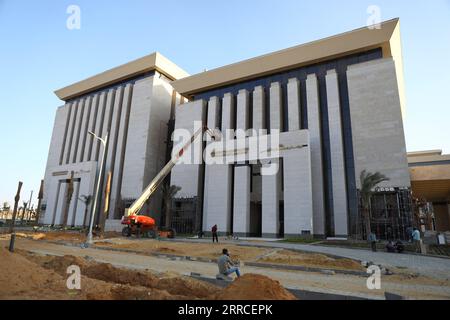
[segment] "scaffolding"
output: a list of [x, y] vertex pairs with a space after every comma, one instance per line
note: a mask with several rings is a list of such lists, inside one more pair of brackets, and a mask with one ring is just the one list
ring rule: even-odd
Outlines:
[[175, 230], [179, 234], [193, 234], [198, 233], [201, 229], [201, 218], [199, 208], [198, 197], [193, 197], [191, 198], [177, 198], [172, 200], [171, 221], [171, 228]]
[[[411, 192], [410, 188], [377, 188], [373, 194], [370, 200], [369, 216], [370, 216], [371, 231], [375, 233], [378, 239], [385, 240], [409, 240], [413, 224], [413, 210]], [[365, 223], [364, 218], [361, 213], [363, 212], [361, 197], [358, 190], [359, 207], [358, 214], [358, 231], [363, 239], [367, 239], [365, 228]]]

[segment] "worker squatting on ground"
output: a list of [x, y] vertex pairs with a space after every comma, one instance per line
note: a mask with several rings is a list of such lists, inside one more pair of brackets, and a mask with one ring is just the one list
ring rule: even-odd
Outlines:
[[217, 236], [218, 227], [216, 223], [212, 228], [213, 229], [211, 229], [213, 244], [216, 239], [217, 243], [219, 242], [218, 239], [218, 234]]
[[224, 276], [228, 278], [229, 274], [236, 273], [236, 277], [240, 277], [240, 271], [238, 265], [238, 263], [233, 262], [230, 257], [227, 249], [223, 249], [222, 253], [224, 253], [218, 259], [219, 276]]

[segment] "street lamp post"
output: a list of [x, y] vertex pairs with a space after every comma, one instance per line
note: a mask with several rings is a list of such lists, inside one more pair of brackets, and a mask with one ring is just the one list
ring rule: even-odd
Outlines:
[[98, 176], [97, 184], [95, 193], [94, 198], [93, 208], [91, 218], [87, 240], [87, 244], [92, 244], [93, 242], [93, 228], [94, 220], [96, 212], [97, 204], [102, 176], [103, 166], [106, 148], [106, 146], [108, 139], [108, 133], [105, 134], [107, 135], [103, 139], [99, 137], [95, 134], [93, 132], [89, 131], [88, 133], [101, 142], [103, 146], [103, 148], [99, 171]]

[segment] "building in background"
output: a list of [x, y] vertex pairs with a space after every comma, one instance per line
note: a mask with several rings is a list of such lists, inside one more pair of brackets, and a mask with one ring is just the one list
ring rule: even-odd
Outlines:
[[[43, 210], [40, 221], [45, 224], [75, 226], [85, 226], [89, 224], [93, 200], [87, 208], [80, 198], [84, 196], [93, 196], [102, 148], [101, 143], [88, 134], [89, 130], [102, 137], [109, 133], [104, 166], [105, 172], [98, 204], [99, 212], [104, 212], [106, 207], [108, 221], [120, 225], [120, 219], [124, 213], [124, 209], [133, 202], [166, 162], [166, 145], [169, 121], [173, 115], [175, 105], [183, 102], [183, 98], [175, 93], [170, 83], [174, 80], [187, 76], [186, 72], [157, 52], [110, 70], [56, 91], [56, 95], [66, 103], [57, 109], [45, 175]], [[161, 202], [161, 196], [159, 192], [142, 211], [159, 218]], [[107, 173], [111, 173], [111, 189], [109, 197], [109, 203], [105, 203], [104, 189]], [[72, 192], [69, 182], [73, 172]], [[73, 193], [71, 199], [66, 199], [69, 193]]]
[[[381, 29], [363, 28], [190, 76], [168, 60], [156, 53], [56, 91], [65, 104], [57, 110], [46, 172], [43, 224], [85, 225], [92, 210], [77, 199], [84, 195], [93, 195], [101, 146], [87, 132], [92, 131], [102, 136], [110, 131], [110, 139], [106, 150], [105, 173], [111, 172], [112, 184], [109, 203], [105, 204], [103, 180], [100, 213], [106, 206], [110, 229], [118, 225], [124, 209], [137, 197], [168, 159], [167, 143], [171, 120], [175, 119], [174, 129], [187, 129], [192, 135], [195, 121], [210, 128], [267, 130], [269, 139], [278, 129], [280, 133], [280, 155], [264, 158], [258, 155], [250, 159], [240, 159], [222, 164], [207, 165], [203, 162], [176, 165], [171, 174], [170, 183], [182, 188], [174, 200], [172, 224], [180, 232], [209, 231], [215, 223], [222, 234], [267, 237], [348, 237], [360, 234], [363, 223], [359, 214], [359, 175], [362, 170], [384, 173], [390, 180], [380, 185], [373, 206], [378, 208], [373, 218], [374, 229], [380, 238], [388, 237], [389, 231], [399, 238], [405, 238], [405, 229], [411, 226], [410, 183], [402, 119], [405, 106], [399, 19], [381, 23]], [[157, 193], [141, 213], [152, 215], [161, 224], [161, 197]], [[202, 151], [215, 141], [200, 142], [200, 148], [189, 148], [184, 156], [202, 158]], [[222, 142], [251, 141], [252, 133], [224, 136]], [[262, 174], [270, 164], [280, 169], [273, 175]], [[69, 204], [66, 196], [72, 188], [74, 193]], [[68, 183], [73, 172], [73, 184]]]
[[418, 220], [423, 231], [427, 230], [441, 232], [450, 231], [450, 155], [443, 155], [441, 150], [432, 150], [428, 151], [412, 152], [408, 153], [408, 158], [411, 180], [413, 197], [420, 206], [416, 209], [420, 209]]
[[383, 239], [390, 233], [399, 238], [406, 238], [405, 229], [411, 225], [410, 184], [402, 118], [405, 106], [399, 19], [383, 22], [380, 29], [364, 28], [265, 55], [174, 81], [173, 85], [176, 91], [189, 98], [190, 102], [176, 107], [176, 127], [193, 131], [193, 121], [199, 121], [211, 128], [228, 129], [266, 129], [269, 133], [278, 128], [281, 132], [280, 142], [284, 147], [306, 146], [295, 150], [291, 149], [270, 160], [281, 168], [275, 176], [260, 175], [265, 161], [240, 161], [218, 165], [177, 165], [172, 172], [171, 184], [183, 187], [178, 196], [195, 200], [203, 218], [195, 223], [207, 232], [217, 223], [221, 233], [245, 236], [282, 237], [310, 236], [323, 237], [347, 237], [359, 234], [363, 222], [358, 213], [359, 174], [363, 170], [384, 173], [390, 180], [380, 185], [374, 205], [380, 209], [372, 219], [375, 231]]

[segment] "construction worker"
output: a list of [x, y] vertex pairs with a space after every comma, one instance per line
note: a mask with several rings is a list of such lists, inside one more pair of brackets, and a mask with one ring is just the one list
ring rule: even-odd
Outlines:
[[415, 248], [415, 252], [417, 253], [421, 253], [421, 238], [420, 231], [416, 228], [414, 228], [412, 233], [412, 237]]
[[233, 262], [230, 257], [228, 251], [225, 247], [222, 251], [223, 255], [218, 258], [218, 262], [219, 274], [228, 278], [229, 274], [236, 273], [236, 277], [240, 277], [240, 271], [238, 265], [238, 263]]
[[377, 239], [375, 233], [371, 232], [369, 235], [368, 240], [369, 243], [370, 241], [372, 251], [375, 252], [377, 251], [377, 245], [376, 247]]
[[218, 239], [218, 235], [217, 233], [218, 227], [216, 223], [212, 228], [213, 229], [211, 229], [213, 244], [216, 239], [217, 243], [219, 242]]

